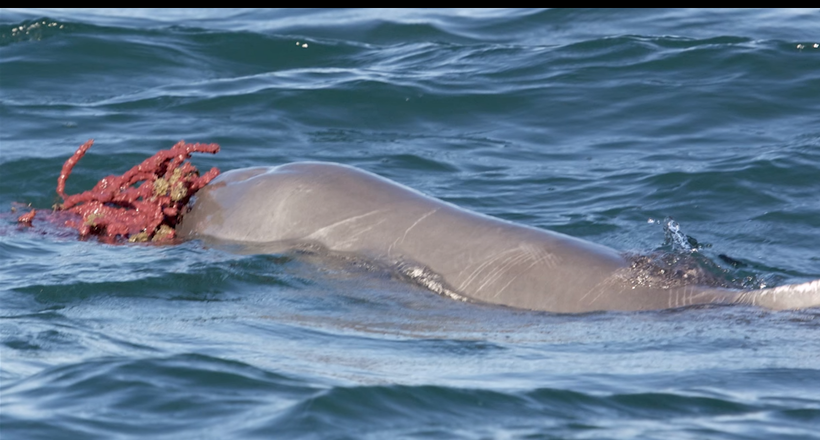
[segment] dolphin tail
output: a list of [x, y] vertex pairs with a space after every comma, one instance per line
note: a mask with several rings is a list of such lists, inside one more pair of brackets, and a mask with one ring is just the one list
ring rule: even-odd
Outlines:
[[736, 301], [739, 303], [749, 304], [764, 307], [775, 310], [799, 309], [815, 307], [820, 307], [820, 279], [805, 283], [788, 285], [783, 286], [752, 291], [741, 293]]

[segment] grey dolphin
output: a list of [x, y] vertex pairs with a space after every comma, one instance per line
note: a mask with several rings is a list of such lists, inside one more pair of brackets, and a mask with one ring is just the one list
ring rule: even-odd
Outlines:
[[820, 305], [820, 280], [807, 283], [753, 291], [742, 291], [693, 285], [667, 285], [637, 276], [628, 259], [613, 249], [559, 233], [521, 225], [462, 209], [376, 175], [348, 166], [330, 163], [307, 162], [288, 164], [270, 168], [247, 168], [224, 173], [198, 193], [192, 207], [177, 229], [181, 237], [234, 242], [254, 246], [258, 249], [285, 249], [316, 244], [334, 253], [351, 254], [392, 265], [436, 292], [457, 298], [528, 309], [567, 313], [607, 310], [650, 310], [710, 303], [737, 303], [758, 305], [774, 309], [793, 309]]

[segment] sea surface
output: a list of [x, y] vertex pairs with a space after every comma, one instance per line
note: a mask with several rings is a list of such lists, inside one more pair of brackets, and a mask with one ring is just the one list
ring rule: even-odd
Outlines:
[[[46, 212], [58, 199], [54, 189], [62, 163], [88, 138], [96, 142], [68, 180], [68, 193], [81, 192], [108, 174], [120, 174], [148, 156], [179, 141], [220, 143], [220, 154], [193, 158], [197, 167], [227, 169], [310, 160], [331, 161], [359, 167], [470, 210], [578, 237], [634, 254], [695, 252], [732, 282], [749, 288], [804, 282], [820, 277], [820, 11], [804, 10], [0, 10], [0, 439], [244, 438], [343, 439], [429, 438], [708, 439], [820, 439], [820, 309], [774, 312], [752, 307], [706, 306], [647, 312], [604, 312], [563, 315], [452, 301], [384, 272], [332, 264], [299, 254], [245, 255], [194, 241], [175, 245], [106, 245], [36, 221], [31, 228], [14, 223], [27, 204]], [[669, 236], [670, 217], [678, 224], [689, 248]]]

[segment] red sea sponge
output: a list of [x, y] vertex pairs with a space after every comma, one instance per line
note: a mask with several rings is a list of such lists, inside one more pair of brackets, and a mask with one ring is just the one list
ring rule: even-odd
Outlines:
[[[181, 141], [168, 150], [162, 150], [120, 176], [108, 176], [99, 181], [92, 189], [76, 195], [65, 195], [65, 183], [73, 168], [91, 146], [94, 140], [88, 140], [64, 164], [58, 180], [57, 193], [65, 200], [62, 204], [55, 207], [55, 211], [64, 211], [76, 214], [82, 219], [66, 220], [66, 226], [77, 229], [82, 237], [94, 235], [101, 241], [111, 243], [123, 240], [132, 242], [149, 241], [159, 242], [174, 240], [176, 227], [190, 198], [219, 174], [219, 170], [215, 168], [200, 176], [199, 171], [187, 161], [193, 152], [217, 153], [220, 147], [216, 144], [187, 144]], [[35, 215], [33, 211], [19, 217], [18, 222], [30, 224]]]

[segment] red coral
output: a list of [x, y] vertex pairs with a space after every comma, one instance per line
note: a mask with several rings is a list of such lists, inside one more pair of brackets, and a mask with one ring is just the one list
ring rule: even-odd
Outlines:
[[36, 214], [36, 210], [32, 210], [26, 214], [21, 215], [18, 219], [17, 222], [25, 224], [30, 226]]
[[[187, 161], [193, 152], [217, 153], [220, 147], [216, 144], [187, 144], [181, 141], [168, 150], [162, 150], [120, 176], [108, 176], [99, 181], [92, 189], [76, 195], [65, 195], [65, 183], [73, 168], [91, 146], [94, 140], [88, 140], [65, 163], [58, 179], [57, 192], [65, 201], [55, 209], [79, 215], [83, 220], [69, 220], [64, 223], [80, 232], [81, 236], [97, 235], [101, 241], [110, 242], [126, 239], [130, 241], [169, 241], [175, 237], [175, 227], [179, 221], [186, 205], [194, 194], [217, 176], [220, 170], [213, 168], [201, 177], [196, 168]], [[30, 223], [34, 215], [33, 211], [17, 220], [23, 223]]]

